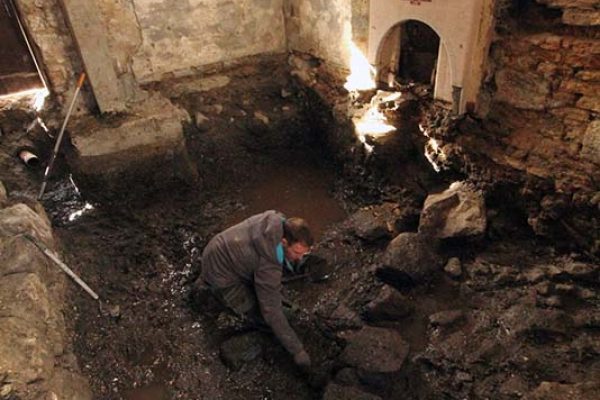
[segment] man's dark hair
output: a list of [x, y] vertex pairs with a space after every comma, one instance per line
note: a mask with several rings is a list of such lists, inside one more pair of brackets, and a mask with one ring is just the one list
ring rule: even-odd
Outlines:
[[314, 239], [307, 223], [304, 219], [300, 218], [293, 217], [285, 220], [283, 227], [283, 235], [290, 245], [297, 242], [303, 243], [309, 246], [312, 246], [314, 242]]

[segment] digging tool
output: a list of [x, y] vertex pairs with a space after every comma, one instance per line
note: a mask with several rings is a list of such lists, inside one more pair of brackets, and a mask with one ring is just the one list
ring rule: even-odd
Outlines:
[[71, 102], [55, 144], [50, 160], [46, 168], [41, 188], [39, 193], [37, 199], [40, 200], [44, 193], [47, 184], [47, 180], [59, 150], [66, 126], [72, 112], [76, 99], [85, 79], [85, 72], [82, 72], [80, 76]]
[[53, 252], [44, 244], [38, 240], [34, 237], [28, 234], [24, 234], [23, 236], [32, 243], [41, 251], [54, 262], [68, 275], [88, 293], [95, 300], [99, 300], [99, 296], [80, 278], [67, 266], [61, 261], [57, 255]]

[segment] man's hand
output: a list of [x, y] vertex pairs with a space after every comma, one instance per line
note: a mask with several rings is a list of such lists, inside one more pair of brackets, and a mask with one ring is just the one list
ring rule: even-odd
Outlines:
[[296, 365], [303, 369], [309, 369], [311, 366], [311, 361], [309, 356], [307, 352], [303, 350], [301, 350], [301, 351], [295, 354], [294, 357], [294, 361]]

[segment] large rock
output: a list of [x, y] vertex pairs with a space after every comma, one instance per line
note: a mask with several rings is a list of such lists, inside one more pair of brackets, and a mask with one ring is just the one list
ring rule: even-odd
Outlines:
[[390, 238], [394, 227], [391, 225], [392, 217], [393, 204], [387, 203], [388, 204], [359, 210], [350, 217], [351, 229], [355, 235], [364, 240], [369, 242], [373, 242], [378, 240]]
[[366, 318], [371, 321], [381, 321], [398, 320], [408, 316], [414, 311], [414, 305], [404, 296], [392, 287], [388, 285], [384, 285], [379, 292], [376, 298], [367, 304], [365, 312]]
[[418, 224], [418, 211], [410, 206], [405, 207], [401, 206], [396, 203], [387, 202], [377, 206], [373, 206], [359, 210], [350, 217], [351, 230], [360, 238], [368, 242], [372, 242], [383, 239], [388, 239], [401, 232], [415, 229]]
[[381, 397], [368, 393], [364, 392], [357, 388], [348, 386], [342, 386], [334, 383], [330, 383], [327, 387], [323, 396], [323, 400], [381, 400]]
[[341, 356], [341, 361], [345, 364], [355, 368], [363, 374], [391, 374], [399, 372], [402, 368], [405, 362], [409, 352], [409, 345], [395, 330], [365, 326], [361, 331], [349, 332], [341, 337], [347, 340], [347, 344]]
[[485, 203], [481, 192], [475, 190], [465, 183], [460, 182], [456, 182], [451, 185], [449, 189], [439, 194], [435, 194], [428, 196], [425, 202], [421, 216], [419, 231], [438, 238], [449, 238], [478, 236], [484, 233], [487, 225]]
[[382, 264], [377, 270], [377, 276], [385, 282], [397, 287], [404, 287], [430, 281], [438, 270], [440, 270], [443, 261], [436, 252], [436, 242], [424, 234], [406, 232], [399, 235], [389, 244], [382, 258]]

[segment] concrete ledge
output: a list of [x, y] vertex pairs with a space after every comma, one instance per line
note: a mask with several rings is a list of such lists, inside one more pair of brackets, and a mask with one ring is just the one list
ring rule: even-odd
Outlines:
[[75, 172], [86, 180], [106, 184], [116, 190], [120, 187], [126, 188], [133, 182], [166, 182], [174, 180], [194, 181], [197, 176], [196, 168], [190, 161], [187, 153], [183, 131], [183, 125], [192, 121], [186, 111], [173, 105], [169, 100], [157, 94], [151, 94], [147, 99], [132, 106], [128, 114], [97, 119], [93, 117], [86, 117], [77, 121], [71, 129], [72, 142], [76, 150], [76, 155], [69, 160]]

